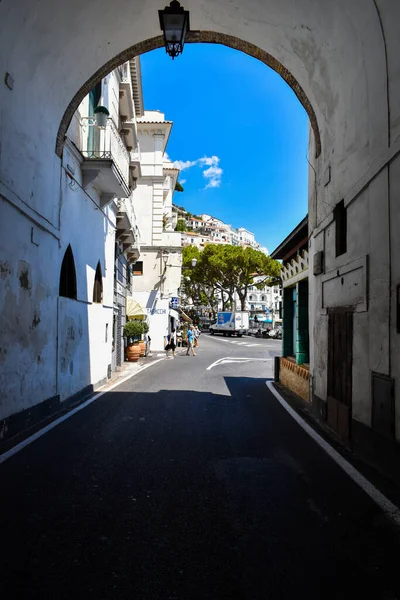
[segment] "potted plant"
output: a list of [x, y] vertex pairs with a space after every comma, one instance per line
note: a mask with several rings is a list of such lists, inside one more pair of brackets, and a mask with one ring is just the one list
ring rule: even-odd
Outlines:
[[94, 114], [96, 119], [96, 123], [99, 128], [105, 128], [107, 123], [107, 120], [109, 116], [109, 112], [107, 108], [105, 106], [99, 105], [94, 110]]
[[127, 353], [128, 361], [133, 362], [137, 362], [140, 356], [140, 350], [139, 341], [143, 332], [143, 321], [133, 320], [127, 322], [124, 327], [124, 335], [127, 339]]
[[[140, 351], [140, 355], [141, 357], [145, 357], [146, 355], [146, 347], [147, 345], [145, 340], [143, 338], [139, 343]], [[145, 334], [147, 334], [149, 330], [149, 324], [144, 321], [142, 321], [143, 330], [142, 335]]]

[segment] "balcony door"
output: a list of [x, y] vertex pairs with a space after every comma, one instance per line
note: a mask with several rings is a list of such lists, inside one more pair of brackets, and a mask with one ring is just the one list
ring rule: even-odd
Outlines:
[[[99, 129], [94, 125], [88, 126], [88, 135], [87, 146], [88, 156], [91, 156], [99, 158], [100, 157], [95, 154], [100, 150], [99, 145]], [[100, 82], [89, 92], [89, 98], [88, 117], [94, 117], [94, 109], [98, 106], [101, 96], [102, 83]]]

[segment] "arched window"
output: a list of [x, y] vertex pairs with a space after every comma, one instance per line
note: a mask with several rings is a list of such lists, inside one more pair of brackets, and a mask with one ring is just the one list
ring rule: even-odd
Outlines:
[[60, 276], [59, 289], [59, 295], [65, 297], [73, 299], [77, 299], [77, 292], [76, 273], [74, 259], [72, 250], [70, 244], [66, 250], [64, 256], [61, 268]]
[[251, 301], [253, 300], [253, 296], [251, 294], [249, 297], [250, 302]]
[[263, 301], [265, 301], [265, 297], [263, 294], [261, 297], [261, 301], [265, 302]]
[[93, 292], [93, 302], [96, 303], [102, 303], [103, 289], [103, 282], [101, 266], [99, 261], [97, 265], [94, 283]]

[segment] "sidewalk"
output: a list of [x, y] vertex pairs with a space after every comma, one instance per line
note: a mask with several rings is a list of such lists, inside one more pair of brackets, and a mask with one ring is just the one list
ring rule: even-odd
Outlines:
[[394, 480], [386, 475], [375, 467], [366, 462], [363, 458], [357, 455], [348, 444], [344, 443], [339, 436], [328, 427], [325, 423], [318, 419], [312, 411], [311, 405], [293, 392], [286, 388], [281, 383], [273, 382], [274, 387], [281, 395], [291, 408], [295, 410], [304, 420], [309, 425], [328, 443], [338, 452], [378, 489], [383, 493], [396, 505], [400, 508], [400, 486], [399, 481]]
[[[120, 371], [116, 371], [112, 372], [112, 376], [107, 382], [107, 383], [100, 387], [95, 390], [95, 393], [106, 391], [111, 387], [118, 384], [122, 380], [134, 375], [143, 369], [143, 367], [147, 365], [156, 360], [160, 360], [161, 356], [158, 356], [159, 353], [155, 352], [151, 353], [146, 357], [139, 358], [138, 362], [133, 362], [125, 361], [121, 366]], [[164, 358], [166, 353], [162, 353]]]
[[125, 361], [118, 372], [113, 372], [111, 378], [102, 386], [96, 387], [89, 392], [83, 394], [79, 394], [63, 401], [54, 412], [35, 423], [31, 426], [21, 430], [15, 435], [5, 440], [0, 440], [0, 455], [5, 453], [25, 440], [38, 432], [63, 416], [67, 414], [86, 402], [95, 395], [104, 392], [117, 385], [124, 380], [138, 373], [152, 363], [161, 359], [160, 353], [155, 352], [145, 357], [141, 358], [136, 363]]

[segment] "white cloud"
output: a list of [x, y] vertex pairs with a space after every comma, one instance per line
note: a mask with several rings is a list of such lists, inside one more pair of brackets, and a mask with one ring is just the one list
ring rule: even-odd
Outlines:
[[210, 166], [209, 168], [203, 171], [203, 176], [209, 180], [205, 188], [213, 188], [220, 187], [223, 170], [217, 166]]
[[[220, 187], [223, 170], [219, 166], [220, 158], [214, 155], [209, 157], [207, 156], [202, 157], [193, 161], [175, 161], [174, 164], [175, 168], [182, 170], [188, 169], [194, 166], [197, 166], [201, 168], [206, 167], [203, 171], [203, 175], [208, 181], [205, 189]], [[181, 183], [186, 182], [184, 179]]]
[[210, 166], [214, 166], [218, 165], [220, 160], [219, 157], [215, 156], [210, 157], [206, 157], [206, 156], [200, 159], [199, 160], [200, 164]]
[[182, 185], [186, 183], [187, 180], [186, 179], [182, 179], [179, 181]]
[[174, 167], [182, 171], [183, 170], [191, 167], [197, 164], [197, 161], [175, 161], [174, 163]]

